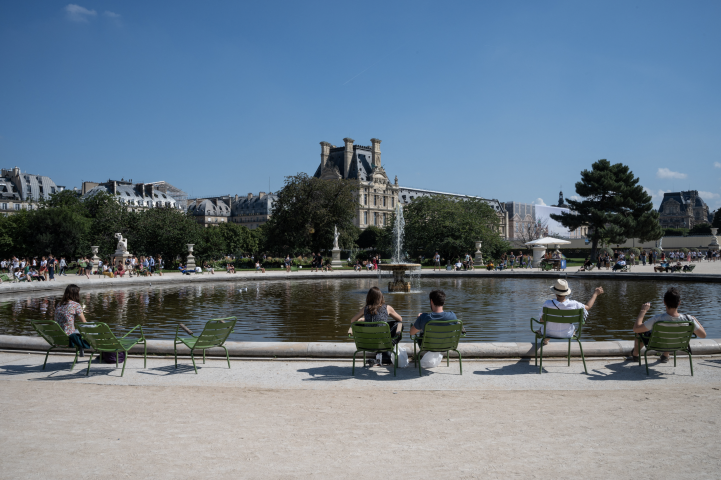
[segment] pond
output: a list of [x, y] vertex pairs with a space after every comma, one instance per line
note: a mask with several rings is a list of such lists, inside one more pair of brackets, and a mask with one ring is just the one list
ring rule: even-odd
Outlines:
[[[171, 338], [179, 321], [198, 334], [206, 320], [234, 315], [239, 320], [230, 340], [243, 341], [348, 342], [349, 318], [362, 307], [367, 289], [377, 284], [376, 276], [356, 279], [340, 279], [257, 281], [127, 287], [108, 290], [80, 290], [87, 320], [107, 322], [117, 334], [137, 324], [143, 325], [147, 337], [152, 339]], [[446, 310], [454, 311], [463, 321], [468, 334], [462, 341], [533, 341], [529, 328], [529, 317], [537, 317], [543, 301], [550, 298], [551, 279], [465, 278], [421, 279], [419, 293], [386, 294], [386, 301], [403, 316], [407, 333], [409, 322], [420, 312], [428, 311], [428, 292], [439, 287], [447, 294]], [[583, 338], [589, 340], [628, 340], [633, 338], [631, 328], [642, 302], [652, 302], [651, 314], [663, 312], [662, 298], [665, 290], [673, 284], [664, 282], [617, 280], [571, 280], [572, 298], [585, 303], [595, 287], [601, 285], [605, 291], [591, 311], [583, 331]], [[53, 317], [55, 305], [61, 294], [4, 295], [0, 304], [0, 334], [35, 335], [28, 320]], [[682, 294], [682, 312], [695, 315], [705, 327], [710, 338], [721, 338], [721, 298], [718, 285], [711, 283], [683, 283], [678, 285]]]

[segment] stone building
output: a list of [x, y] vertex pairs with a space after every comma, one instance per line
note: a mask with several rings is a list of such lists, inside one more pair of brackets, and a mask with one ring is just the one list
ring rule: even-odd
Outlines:
[[51, 195], [63, 191], [66, 187], [56, 185], [49, 177], [36, 175], [23, 172], [16, 166], [12, 169], [0, 169], [0, 214], [6, 216], [22, 209], [31, 209], [34, 202], [49, 199]]
[[712, 216], [707, 205], [699, 195], [698, 191], [693, 190], [689, 191], [673, 192], [664, 193], [664, 197], [659, 208], [659, 222], [662, 228], [686, 228], [690, 229], [699, 224], [708, 223], [712, 223]]
[[271, 215], [273, 206], [278, 196], [271, 193], [260, 192], [256, 197], [251, 193], [244, 197], [230, 195], [214, 197], [193, 199], [189, 200], [188, 212], [195, 217], [198, 222], [207, 227], [229, 222], [244, 225], [250, 229], [254, 229], [267, 222]]
[[103, 183], [89, 182], [83, 182], [82, 191], [82, 199], [87, 199], [100, 192], [105, 192], [114, 196], [120, 204], [126, 206], [129, 211], [135, 211], [144, 210], [150, 208], [168, 208], [181, 209], [181, 207], [175, 199], [169, 194], [164, 192], [157, 188], [155, 184], [149, 183], [141, 183], [133, 184], [132, 179], [128, 181], [122, 180], [109, 180]]
[[363, 230], [371, 225], [382, 227], [387, 224], [398, 200], [398, 184], [397, 177], [391, 182], [381, 164], [381, 153], [380, 148], [381, 140], [373, 138], [370, 146], [355, 145], [352, 138], [344, 138], [344, 147], [337, 147], [327, 142], [321, 142], [321, 160], [314, 176], [325, 180], [356, 179], [360, 184], [359, 199], [354, 224]]
[[523, 232], [532, 232], [536, 223], [535, 204], [521, 203], [510, 201], [512, 202], [505, 202], [505, 207], [508, 217], [508, 239], [515, 239], [524, 240]]

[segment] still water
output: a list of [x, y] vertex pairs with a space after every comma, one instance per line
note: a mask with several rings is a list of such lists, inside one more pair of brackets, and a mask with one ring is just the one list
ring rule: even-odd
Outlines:
[[[87, 320], [106, 322], [118, 334], [137, 324], [142, 324], [148, 338], [172, 338], [177, 322], [182, 322], [197, 334], [206, 320], [234, 315], [239, 320], [230, 341], [274, 341], [331, 342], [348, 341], [349, 318], [362, 307], [367, 290], [378, 283], [376, 276], [356, 279], [277, 281], [224, 282], [208, 284], [120, 288], [113, 290], [80, 290]], [[386, 294], [386, 301], [403, 316], [407, 333], [409, 322], [420, 312], [428, 312], [428, 292], [438, 287], [447, 294], [446, 310], [454, 311], [464, 322], [468, 335], [461, 341], [531, 341], [533, 337], [529, 329], [529, 317], [537, 317], [542, 303], [550, 297], [551, 279], [442, 278], [420, 280], [420, 293], [402, 294]], [[598, 340], [632, 339], [631, 327], [641, 304], [650, 300], [652, 306], [649, 316], [663, 311], [662, 296], [671, 283], [644, 281], [610, 281], [570, 280], [572, 298], [585, 303], [597, 285], [603, 286], [605, 292], [596, 303], [583, 330], [583, 338]], [[0, 334], [35, 335], [28, 320], [53, 317], [55, 303], [60, 295], [37, 294], [32, 296], [4, 295], [0, 301]], [[721, 298], [719, 285], [708, 283], [683, 283], [678, 285], [682, 294], [682, 312], [695, 315], [705, 327], [710, 338], [721, 338]]]

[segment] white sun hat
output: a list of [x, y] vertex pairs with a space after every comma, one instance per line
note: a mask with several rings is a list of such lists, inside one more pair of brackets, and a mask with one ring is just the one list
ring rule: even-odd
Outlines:
[[561, 279], [557, 279], [555, 284], [549, 288], [557, 295], [562, 296], [566, 296], [570, 295], [572, 291], [568, 286], [568, 281]]

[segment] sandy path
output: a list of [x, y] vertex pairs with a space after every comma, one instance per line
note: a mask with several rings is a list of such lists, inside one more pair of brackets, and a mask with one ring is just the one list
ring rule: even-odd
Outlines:
[[719, 478], [719, 384], [628, 389], [596, 391], [437, 391], [257, 389], [186, 386], [113, 386], [70, 382], [13, 380], [0, 383], [0, 478], [176, 478], [193, 476], [223, 478], [397, 478], [402, 475], [417, 478]]

